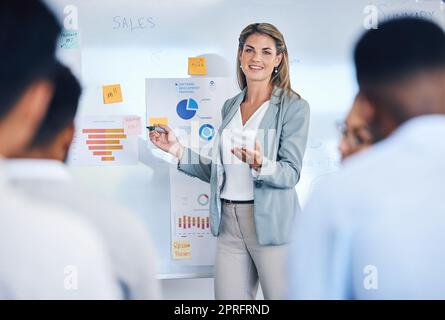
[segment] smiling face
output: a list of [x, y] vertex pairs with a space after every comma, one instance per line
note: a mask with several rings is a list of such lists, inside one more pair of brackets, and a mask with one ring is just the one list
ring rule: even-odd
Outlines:
[[256, 33], [251, 35], [247, 38], [243, 47], [239, 54], [240, 65], [248, 82], [252, 81], [269, 82], [274, 71], [274, 68], [280, 65], [282, 58], [282, 54], [278, 54], [274, 40], [270, 36], [263, 34]]

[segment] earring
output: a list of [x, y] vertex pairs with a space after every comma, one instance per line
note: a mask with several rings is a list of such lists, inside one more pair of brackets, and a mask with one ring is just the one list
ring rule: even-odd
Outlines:
[[274, 73], [278, 73], [278, 68], [276, 67], [275, 66]]

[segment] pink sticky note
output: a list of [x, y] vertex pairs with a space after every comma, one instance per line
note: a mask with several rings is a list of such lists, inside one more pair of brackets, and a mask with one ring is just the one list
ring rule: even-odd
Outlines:
[[141, 118], [138, 116], [125, 116], [123, 121], [124, 131], [128, 134], [141, 134], [142, 130], [141, 129]]

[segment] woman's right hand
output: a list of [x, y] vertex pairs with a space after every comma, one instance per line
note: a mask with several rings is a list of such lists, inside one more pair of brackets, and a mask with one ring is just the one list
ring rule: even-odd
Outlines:
[[167, 126], [158, 124], [158, 126], [165, 130], [165, 134], [157, 131], [150, 131], [149, 134], [150, 141], [157, 147], [162, 150], [171, 154], [181, 160], [184, 147], [181, 145], [173, 131]]

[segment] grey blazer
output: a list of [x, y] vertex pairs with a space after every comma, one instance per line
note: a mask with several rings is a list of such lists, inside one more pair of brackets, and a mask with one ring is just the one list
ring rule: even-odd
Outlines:
[[[254, 187], [254, 218], [258, 242], [262, 245], [280, 245], [290, 242], [294, 217], [301, 210], [295, 188], [299, 179], [308, 135], [310, 111], [308, 103], [295, 94], [289, 95], [281, 89], [275, 87], [270, 101], [270, 105], [260, 124], [257, 137], [261, 141], [263, 152], [263, 163], [259, 175], [253, 175]], [[225, 102], [222, 109], [222, 123], [213, 147], [212, 159], [205, 158], [187, 148], [178, 164], [178, 170], [189, 175], [210, 183], [211, 188], [210, 203], [210, 221], [212, 234], [218, 237], [221, 214], [221, 206], [220, 193], [224, 185], [225, 179], [224, 167], [221, 160], [220, 136], [223, 131], [235, 114], [244, 98], [247, 89], [243, 89], [239, 94]]]

